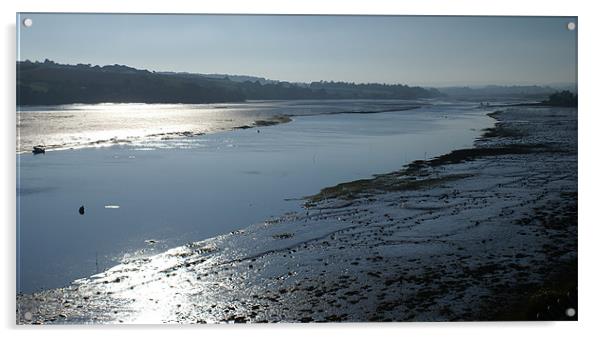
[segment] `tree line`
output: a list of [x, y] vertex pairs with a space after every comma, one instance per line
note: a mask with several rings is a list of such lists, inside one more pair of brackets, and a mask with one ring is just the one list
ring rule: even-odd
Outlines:
[[443, 95], [435, 89], [429, 89], [404, 85], [372, 84], [359, 84], [343, 82], [313, 82], [309, 84], [303, 84], [280, 81], [233, 81], [226, 77], [222, 78], [186, 73], [161, 73], [138, 69], [122, 65], [94, 66], [87, 64], [68, 65], [47, 60], [43, 62], [17, 61], [17, 105], [54, 105], [74, 103], [102, 103], [106, 102], [123, 103], [197, 103], [242, 102], [246, 100], [311, 99], [414, 99], [435, 97]]

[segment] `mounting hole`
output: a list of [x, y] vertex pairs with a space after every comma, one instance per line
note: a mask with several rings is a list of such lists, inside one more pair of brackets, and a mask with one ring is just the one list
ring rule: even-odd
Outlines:
[[30, 18], [26, 18], [23, 20], [23, 24], [24, 26], [29, 28], [30, 27], [33, 25], [33, 20]]
[[569, 22], [567, 25], [567, 29], [571, 31], [575, 30], [576, 28], [576, 24], [573, 22]]
[[568, 317], [574, 317], [576, 313], [576, 310], [573, 308], [567, 308], [565, 312]]
[[33, 316], [32, 317], [32, 313], [28, 311], [29, 312], [25, 312], [24, 315], [25, 320], [31, 320]]

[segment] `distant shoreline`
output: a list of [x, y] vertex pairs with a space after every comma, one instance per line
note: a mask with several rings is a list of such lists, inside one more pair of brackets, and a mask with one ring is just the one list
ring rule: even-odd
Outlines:
[[68, 65], [47, 60], [43, 62], [17, 61], [17, 105], [41, 105], [58, 104], [115, 102], [126, 103], [140, 102], [149, 103], [183, 103], [190, 104], [240, 102], [257, 99], [415, 99], [439, 97], [443, 96], [437, 89], [397, 84], [361, 83], [326, 81], [316, 81], [304, 84], [281, 81], [265, 81], [253, 80], [236, 81], [227, 77], [217, 78], [201, 74], [156, 72], [119, 65], [94, 66], [86, 64]]

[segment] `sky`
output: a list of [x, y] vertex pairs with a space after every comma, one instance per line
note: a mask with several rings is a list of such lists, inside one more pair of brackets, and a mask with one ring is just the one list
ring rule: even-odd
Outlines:
[[[567, 30], [567, 23], [578, 21], [571, 17], [427, 17], [405, 16], [342, 16], [196, 15], [66, 14], [25, 14], [18, 15], [18, 60], [42, 61], [48, 59], [61, 63], [74, 64], [81, 63], [97, 65], [120, 64], [148, 70], [249, 75], [294, 82], [331, 81], [394, 83], [428, 86], [483, 85], [540, 85], [577, 83], [577, 30]], [[32, 18], [33, 25], [27, 28], [20, 23], [26, 18]]]

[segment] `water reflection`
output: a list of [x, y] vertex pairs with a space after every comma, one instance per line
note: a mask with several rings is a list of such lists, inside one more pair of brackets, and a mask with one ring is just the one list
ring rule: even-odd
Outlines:
[[122, 144], [152, 138], [161, 140], [198, 135], [250, 125], [259, 120], [268, 120], [280, 115], [302, 115], [350, 111], [375, 111], [416, 105], [416, 102], [397, 100], [384, 101], [372, 100], [334, 100], [332, 101], [260, 101], [226, 105], [204, 104], [116, 104], [112, 103], [88, 105], [84, 104], [76, 104], [56, 106], [43, 106], [19, 107], [17, 116], [18, 138], [17, 152], [29, 152], [36, 145], [40, 144], [52, 149], [108, 146], [112, 144]]
[[[261, 134], [251, 129], [178, 139], [139, 141], [112, 147], [49, 152], [45, 157], [19, 155], [19, 175], [18, 186], [19, 262], [18, 289], [23, 292], [63, 286], [75, 279], [94, 274], [98, 267], [101, 271], [122, 262], [142, 258], [191, 241], [212, 237], [300, 209], [303, 202], [300, 198], [316, 193], [324, 187], [398, 169], [409, 161], [447, 152], [451, 149], [470, 146], [482, 128], [490, 126], [493, 121], [467, 104], [434, 106], [415, 110], [377, 114], [358, 114], [299, 116], [291, 123], [261, 128]], [[295, 103], [287, 103], [295, 109], [317, 110], [315, 107], [301, 108]], [[85, 217], [76, 213], [79, 205], [85, 205]]]

